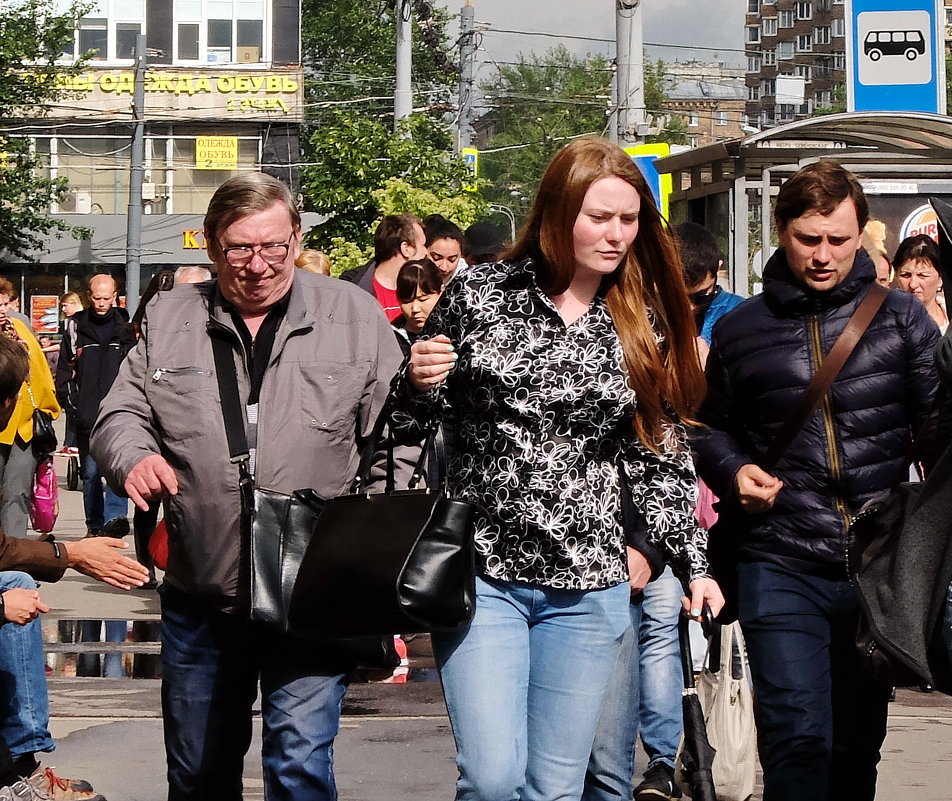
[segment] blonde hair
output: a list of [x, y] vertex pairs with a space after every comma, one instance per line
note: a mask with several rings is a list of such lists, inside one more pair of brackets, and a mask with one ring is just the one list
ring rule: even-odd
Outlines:
[[330, 275], [330, 261], [327, 255], [323, 251], [312, 249], [303, 249], [295, 261], [295, 266], [305, 271], [317, 274]]

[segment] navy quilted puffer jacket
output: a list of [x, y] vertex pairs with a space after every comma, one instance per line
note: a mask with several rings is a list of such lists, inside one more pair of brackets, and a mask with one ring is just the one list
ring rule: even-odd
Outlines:
[[[772, 509], [767, 514], [748, 515], [735, 502], [741, 561], [770, 561], [811, 573], [845, 577], [846, 531], [852, 517], [868, 499], [891, 487], [901, 472], [911, 436], [930, 413], [937, 384], [934, 355], [940, 332], [920, 301], [908, 293], [892, 290], [822, 402], [772, 472], [785, 483]], [[748, 300], [717, 322], [707, 367], [708, 392], [698, 416], [708, 428], [699, 432], [695, 443], [698, 472], [721, 499], [733, 499], [733, 478], [739, 468], [762, 455], [814, 375], [821, 354], [827, 354], [876, 277], [873, 264], [861, 249], [847, 278], [829, 292], [811, 292], [795, 279], [780, 248], [765, 266], [765, 293]]]

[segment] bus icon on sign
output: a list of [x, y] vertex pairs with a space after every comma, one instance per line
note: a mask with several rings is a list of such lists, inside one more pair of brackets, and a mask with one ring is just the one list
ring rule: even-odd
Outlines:
[[910, 61], [914, 61], [926, 52], [925, 38], [923, 33], [918, 30], [896, 30], [886, 31], [869, 31], [864, 41], [864, 52], [872, 61], [877, 62], [884, 56], [903, 56]]

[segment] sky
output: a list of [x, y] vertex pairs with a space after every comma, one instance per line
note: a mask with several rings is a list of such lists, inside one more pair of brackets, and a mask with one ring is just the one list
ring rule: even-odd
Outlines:
[[[513, 62], [519, 54], [534, 51], [541, 53], [560, 42], [577, 55], [597, 54], [613, 57], [614, 51], [615, 0], [472, 0], [477, 26], [483, 30], [476, 77], [477, 82], [489, 79], [493, 71], [492, 63]], [[715, 57], [730, 65], [741, 65], [747, 63], [742, 53], [746, 7], [746, 0], [642, 0], [645, 45], [650, 59], [714, 61]], [[465, 0], [436, 0], [452, 13], [458, 14]], [[459, 23], [456, 19], [450, 23], [450, 32], [457, 32]], [[554, 34], [550, 36], [529, 36], [527, 32]]]

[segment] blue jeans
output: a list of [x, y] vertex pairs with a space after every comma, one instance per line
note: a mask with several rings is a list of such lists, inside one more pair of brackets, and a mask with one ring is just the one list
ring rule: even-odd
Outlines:
[[243, 759], [252, 739], [252, 707], [261, 681], [262, 759], [266, 797], [271, 801], [333, 801], [338, 797], [333, 773], [333, 743], [337, 733], [347, 680], [339, 665], [331, 665], [324, 650], [253, 623], [245, 615], [221, 613], [202, 599], [184, 593], [164, 583], [159, 589], [162, 603], [162, 703], [170, 801], [192, 800], [241, 801]]
[[[14, 758], [40, 751], [52, 751], [55, 746], [49, 730], [49, 707], [41, 627], [40, 619], [36, 619], [25, 625], [10, 623], [0, 626], [0, 737], [5, 742]], [[16, 571], [2, 571], [0, 575], [0, 593], [15, 588], [36, 589], [37, 585], [28, 574]]]
[[660, 761], [673, 768], [682, 730], [682, 718], [680, 656], [677, 625], [681, 609], [682, 586], [668, 567], [629, 604], [632, 626], [625, 636], [602, 709], [585, 780], [584, 801], [630, 800], [632, 796], [633, 775], [639, 725], [649, 767]]
[[[93, 676], [97, 677], [101, 675], [107, 678], [125, 678], [126, 674], [123, 662], [123, 654], [119, 652], [111, 652], [103, 655], [88, 653], [80, 654], [77, 661], [77, 676]], [[128, 639], [128, 622], [124, 620], [79, 620], [80, 642], [100, 642], [102, 630], [105, 627], [105, 642], [122, 643]]]
[[570, 591], [477, 577], [476, 615], [463, 632], [431, 636], [457, 747], [458, 780], [456, 798], [467, 801], [578, 801], [599, 713], [623, 635], [629, 627], [627, 583], [596, 591]]
[[128, 510], [128, 499], [119, 496], [106, 484], [96, 463], [87, 451], [82, 458], [83, 472], [83, 494], [87, 528], [101, 530], [106, 523], [114, 519], [127, 516]]
[[858, 593], [848, 582], [807, 575], [768, 562], [739, 565], [739, 620], [745, 636], [756, 700], [755, 716], [764, 781], [764, 801], [839, 801], [873, 801], [880, 751], [886, 732], [887, 707], [890, 688], [875, 681], [867, 672], [855, 644], [859, 610]]

